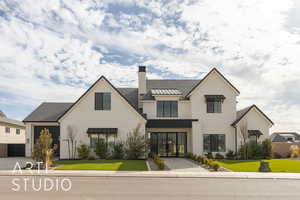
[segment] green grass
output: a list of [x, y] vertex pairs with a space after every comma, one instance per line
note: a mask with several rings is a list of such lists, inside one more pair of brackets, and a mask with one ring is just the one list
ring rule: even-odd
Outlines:
[[[220, 161], [216, 161], [219, 165], [230, 170], [237, 172], [258, 172], [260, 161], [258, 160], [218, 160]], [[300, 161], [294, 160], [265, 160], [270, 163], [269, 164], [272, 171], [273, 172], [281, 172], [296, 173], [300, 173]]]
[[59, 160], [54, 162], [54, 163], [58, 165], [58, 167], [54, 169], [59, 170], [98, 170], [119, 171], [147, 171], [146, 161], [142, 160]]

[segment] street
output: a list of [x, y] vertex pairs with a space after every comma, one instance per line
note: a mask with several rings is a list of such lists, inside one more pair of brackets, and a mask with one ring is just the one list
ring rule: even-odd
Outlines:
[[[268, 179], [253, 179], [219, 178], [156, 178], [134, 177], [71, 177], [72, 187], [70, 191], [64, 192], [63, 190], [46, 192], [42, 191], [37, 192], [28, 186], [27, 191], [22, 190], [17, 192], [13, 191], [14, 185], [11, 183], [13, 178], [21, 179], [25, 177], [14, 177], [2, 176], [0, 179], [0, 193], [1, 199], [17, 200], [38, 199], [62, 199], [67, 200], [84, 199], [88, 200], [99, 199], [106, 199], [104, 200], [117, 199], [128, 200], [141, 199], [145, 200], [150, 199], [161, 199], [165, 200], [172, 199], [178, 199], [182, 200], [187, 199], [223, 199], [277, 199], [299, 199], [300, 195], [300, 180]], [[35, 177], [34, 180], [39, 179], [44, 179], [45, 177]], [[56, 177], [47, 177], [56, 180]], [[61, 180], [65, 177], [60, 177], [57, 179]]]

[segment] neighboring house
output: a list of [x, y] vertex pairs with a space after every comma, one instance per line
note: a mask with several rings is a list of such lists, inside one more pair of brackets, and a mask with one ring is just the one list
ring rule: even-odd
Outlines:
[[223, 154], [229, 150], [237, 151], [241, 143], [240, 125], [247, 122], [248, 132], [252, 136], [248, 139], [262, 140], [269, 137], [269, 128], [274, 124], [258, 107], [254, 105], [237, 112], [237, 97], [240, 93], [215, 67], [202, 80], [152, 80], [146, 78], [146, 67], [140, 65], [138, 75], [138, 88], [115, 88], [103, 75], [74, 103], [43, 103], [24, 119], [27, 131], [26, 156], [30, 156], [33, 149], [33, 144], [43, 128], [48, 128], [54, 136], [54, 142], [59, 145], [59, 155], [61, 159], [69, 158], [68, 147], [68, 127], [71, 127], [76, 134], [77, 143], [84, 143], [94, 147], [99, 138], [103, 138], [108, 141], [125, 140], [128, 133], [139, 125], [141, 133], [146, 133], [151, 142], [151, 151], [163, 156], [184, 156], [185, 152], [190, 152], [201, 155], [207, 152], [218, 152]]
[[15, 120], [7, 118], [7, 117], [0, 109], [0, 157], [25, 156], [25, 126], [22, 122]]
[[300, 134], [299, 134], [295, 132], [275, 132], [271, 135], [272, 147], [272, 151], [274, 155], [280, 155], [283, 157], [289, 157], [289, 156], [291, 152], [291, 146], [293, 145], [297, 145], [300, 149]]

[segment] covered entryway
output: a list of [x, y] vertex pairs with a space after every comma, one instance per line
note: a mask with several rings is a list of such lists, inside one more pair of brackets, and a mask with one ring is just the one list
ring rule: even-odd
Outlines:
[[155, 153], [160, 156], [165, 157], [183, 157], [187, 151], [187, 134], [184, 132], [152, 132], [151, 135], [151, 152]]

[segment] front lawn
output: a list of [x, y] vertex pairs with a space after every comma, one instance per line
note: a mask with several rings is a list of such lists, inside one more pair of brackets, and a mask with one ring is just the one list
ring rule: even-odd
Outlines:
[[[237, 172], [258, 172], [260, 161], [258, 160], [220, 160], [216, 161], [219, 165], [230, 170]], [[300, 161], [294, 160], [265, 160], [270, 163], [269, 164], [272, 171], [273, 172], [281, 172], [296, 173], [300, 173]]]
[[99, 170], [118, 171], [147, 171], [146, 161], [142, 160], [58, 160], [54, 162], [58, 167], [54, 169], [57, 170]]

